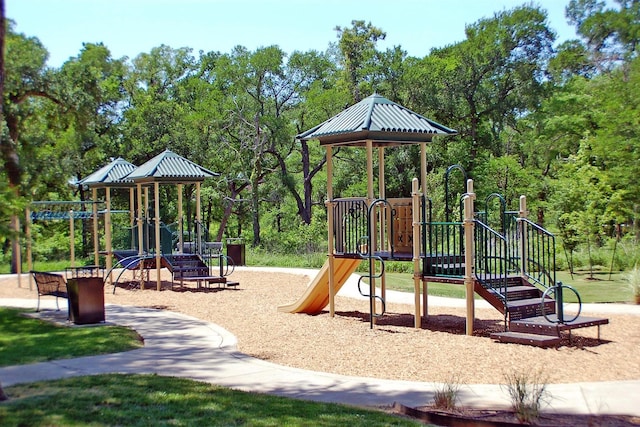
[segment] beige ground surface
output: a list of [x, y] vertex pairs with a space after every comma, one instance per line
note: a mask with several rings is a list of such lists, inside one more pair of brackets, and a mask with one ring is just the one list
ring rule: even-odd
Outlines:
[[[242, 352], [279, 364], [308, 369], [349, 375], [432, 382], [447, 382], [454, 378], [463, 383], [503, 383], [505, 374], [517, 372], [543, 372], [548, 383], [640, 379], [640, 316], [622, 315], [602, 315], [610, 319], [610, 324], [602, 327], [601, 342], [596, 341], [597, 328], [589, 328], [573, 332], [573, 341], [556, 349], [541, 349], [527, 346], [496, 343], [488, 337], [490, 332], [502, 329], [502, 316], [497, 311], [488, 309], [476, 310], [477, 319], [474, 337], [464, 335], [465, 313], [463, 309], [430, 307], [430, 316], [423, 323], [423, 329], [413, 329], [413, 306], [392, 304], [387, 307], [388, 313], [373, 330], [369, 328], [368, 302], [338, 296], [336, 302], [336, 316], [332, 319], [327, 312], [315, 316], [279, 313], [276, 306], [296, 301], [311, 279], [309, 275], [237, 271], [231, 277], [240, 283], [238, 289], [206, 290], [171, 288], [167, 281], [162, 291], [133, 289], [118, 287], [114, 296], [111, 287], [105, 289], [106, 303], [143, 306], [176, 311], [218, 324], [236, 335]], [[36, 290], [29, 290], [27, 279], [19, 289], [16, 279], [0, 276], [0, 298], [36, 298]]]

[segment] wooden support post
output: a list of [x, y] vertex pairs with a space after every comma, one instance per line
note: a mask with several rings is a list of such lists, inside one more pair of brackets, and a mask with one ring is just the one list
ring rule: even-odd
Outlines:
[[420, 218], [420, 202], [419, 183], [417, 178], [413, 178], [412, 183], [412, 220], [413, 246], [412, 252], [413, 260], [414, 296], [414, 328], [421, 328], [420, 292], [421, 275], [420, 266], [420, 227], [421, 223]]
[[133, 249], [134, 242], [133, 233], [134, 227], [138, 228], [137, 227], [136, 218], [136, 209], [135, 205], [136, 203], [136, 199], [135, 188], [131, 187], [129, 193], [129, 225], [131, 228], [131, 234], [130, 236], [131, 240], [129, 249]]
[[99, 220], [98, 215], [97, 192], [97, 188], [92, 188], [92, 217], [93, 235], [94, 257], [94, 265], [98, 266], [100, 264], [99, 253], [99, 245], [98, 226]]
[[203, 227], [201, 215], [201, 183], [196, 181], [196, 210], [195, 214], [196, 214], [197, 232], [196, 247], [198, 248], [198, 252], [202, 250], [202, 241]]
[[464, 279], [466, 294], [466, 305], [467, 309], [466, 316], [466, 335], [473, 335], [475, 313], [473, 268], [474, 262], [474, 232], [473, 203], [473, 197], [469, 194], [464, 196], [464, 224], [465, 242], [465, 274]]
[[161, 252], [160, 219], [159, 187], [159, 183], [156, 181], [154, 184], [154, 188], [155, 228], [155, 249], [156, 253], [155, 256], [156, 260], [157, 284], [157, 291], [161, 291], [161, 259], [162, 255]]
[[73, 217], [74, 212], [72, 208], [68, 213], [69, 215], [70, 238], [70, 265], [71, 267], [75, 267], [75, 232], [74, 215]]
[[[33, 271], [33, 259], [32, 246], [31, 223], [31, 211], [28, 206], [26, 209], [26, 216], [25, 220], [26, 230], [25, 229], [26, 249], [27, 263], [28, 271]], [[31, 274], [29, 274], [28, 284], [30, 292], [33, 288], [33, 278]], [[19, 278], [18, 283], [18, 287], [21, 287], [21, 282]]]
[[[520, 234], [521, 238], [520, 243], [521, 244], [520, 251], [520, 274], [523, 279], [526, 275], [527, 267], [526, 263], [528, 258], [527, 248], [528, 248], [527, 236], [525, 232], [525, 221], [519, 221], [518, 224], [520, 228]], [[528, 215], [527, 209], [526, 196], [521, 194], [519, 202], [519, 219], [526, 219]]]
[[326, 148], [327, 174], [327, 201], [324, 203], [327, 209], [328, 227], [328, 244], [329, 290], [329, 303], [330, 317], [335, 317], [335, 274], [334, 257], [335, 253], [334, 242], [334, 208], [332, 182], [333, 168], [332, 147], [328, 144]]
[[[137, 220], [138, 242], [138, 254], [141, 258], [144, 253], [143, 241], [144, 237], [143, 228], [143, 217], [144, 213], [143, 200], [143, 193], [141, 184], [137, 184], [138, 209], [137, 214]], [[140, 263], [140, 290], [144, 289], [143, 267], [143, 263]]]
[[[388, 224], [391, 220], [392, 214], [387, 215], [388, 206], [382, 205], [378, 217], [378, 227], [379, 233], [375, 234], [379, 237], [380, 246], [381, 250], [390, 251], [392, 242], [387, 241], [387, 237], [390, 238], [391, 234], [390, 230], [392, 225]], [[378, 197], [381, 199], [386, 200], [385, 177], [384, 168], [385, 170], [384, 147], [378, 147], [378, 185], [379, 193]], [[384, 301], [386, 298], [386, 275], [383, 270], [383, 273], [380, 279], [381, 293], [381, 297]], [[387, 233], [387, 227], [389, 227], [389, 233]]]
[[[110, 188], [106, 186], [106, 195], [105, 200], [106, 204], [105, 219], [105, 238], [106, 252], [105, 267], [107, 271], [111, 271], [112, 267], [113, 254], [112, 241], [112, 233], [111, 210], [111, 197]], [[113, 284], [112, 277], [112, 273], [110, 273], [108, 278], [106, 278], [109, 284]]]
[[[371, 207], [374, 199], [374, 190], [373, 186], [374, 182], [373, 169], [373, 140], [366, 140], [367, 169], [367, 207]], [[371, 327], [375, 322], [376, 305], [374, 296], [376, 291], [375, 279], [371, 276], [369, 285], [370, 295], [370, 303]], [[374, 253], [376, 248], [375, 233], [375, 224], [373, 221], [367, 231], [369, 236], [368, 247], [368, 251], [370, 255]], [[369, 263], [369, 269], [372, 276], [373, 276], [375, 266], [370, 258]]]
[[178, 198], [178, 234], [179, 232], [178, 241], [178, 250], [180, 254], [184, 253], [184, 225], [183, 202], [183, 184], [177, 184]]

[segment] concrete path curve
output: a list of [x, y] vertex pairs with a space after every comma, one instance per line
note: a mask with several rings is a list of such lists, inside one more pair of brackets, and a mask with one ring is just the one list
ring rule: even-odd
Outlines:
[[[216, 325], [174, 312], [128, 306], [106, 305], [107, 322], [133, 328], [145, 339], [144, 348], [127, 352], [0, 368], [0, 381], [5, 386], [28, 382], [57, 379], [65, 377], [107, 373], [146, 373], [189, 378], [235, 389], [318, 401], [342, 403], [363, 406], [388, 406], [395, 402], [414, 407], [432, 403], [434, 392], [442, 385], [433, 383], [387, 380], [331, 374], [281, 366], [251, 357], [237, 351], [237, 340], [231, 333]], [[543, 411], [582, 414], [611, 414], [640, 416], [638, 401], [640, 394], [640, 379], [629, 381], [551, 384], [547, 388], [555, 400]], [[510, 402], [506, 389], [499, 385], [473, 384], [463, 385], [459, 393], [459, 404], [471, 408], [509, 408]], [[22, 299], [0, 299], [0, 306], [33, 308], [36, 300]], [[43, 301], [42, 316], [56, 316], [65, 322], [66, 311], [55, 311], [54, 301]]]

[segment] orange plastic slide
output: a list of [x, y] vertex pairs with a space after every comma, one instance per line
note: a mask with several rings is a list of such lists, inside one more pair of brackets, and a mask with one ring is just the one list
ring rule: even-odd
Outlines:
[[[316, 314], [322, 311], [329, 303], [329, 260], [326, 260], [323, 266], [311, 283], [310, 283], [305, 292], [296, 302], [278, 307], [278, 311], [290, 313], [299, 313]], [[335, 276], [334, 281], [335, 292], [337, 293], [342, 286], [356, 269], [360, 263], [362, 259], [338, 258], [334, 258], [334, 272]]]

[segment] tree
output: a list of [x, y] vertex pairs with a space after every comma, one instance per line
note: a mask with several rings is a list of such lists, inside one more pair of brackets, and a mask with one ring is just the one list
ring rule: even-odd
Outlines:
[[591, 61], [599, 71], [610, 70], [617, 65], [623, 62], [628, 61], [638, 56], [638, 48], [640, 41], [640, 0], [615, 0], [619, 4], [619, 9], [607, 8], [605, 1], [591, 0], [571, 0], [565, 11], [569, 23], [576, 26], [576, 31], [582, 39], [591, 57]]
[[495, 156], [501, 156], [505, 151], [499, 140], [500, 133], [508, 126], [513, 126], [517, 118], [535, 109], [544, 93], [543, 87], [545, 65], [551, 54], [554, 35], [547, 25], [546, 12], [531, 6], [524, 6], [495, 14], [493, 18], [483, 19], [466, 27], [466, 40], [444, 48], [432, 50], [431, 54], [418, 63], [419, 71], [413, 70], [408, 76], [408, 85], [412, 84], [422, 88], [412, 90], [408, 97], [415, 108], [428, 109], [434, 112], [434, 118], [458, 130], [461, 144], [447, 148], [456, 150], [454, 156], [459, 158], [466, 157], [465, 166], [471, 174], [482, 153], [487, 151]]
[[48, 54], [38, 39], [14, 33], [13, 23], [3, 20], [3, 30], [7, 30], [3, 38], [4, 43], [2, 115], [3, 121], [3, 129], [0, 142], [0, 153], [2, 160], [3, 171], [7, 181], [7, 185], [11, 192], [12, 201], [10, 204], [12, 208], [10, 226], [10, 231], [12, 242], [12, 252], [11, 273], [17, 273], [20, 248], [17, 237], [20, 231], [18, 216], [22, 205], [19, 201], [23, 195], [22, 187], [23, 181], [23, 167], [20, 161], [20, 152], [29, 142], [21, 138], [21, 133], [25, 128], [25, 121], [36, 116], [35, 112], [49, 101], [61, 104], [51, 87], [53, 73], [45, 65]]
[[375, 46], [378, 40], [385, 40], [386, 33], [371, 24], [361, 20], [353, 20], [351, 28], [336, 26], [335, 29], [337, 31], [339, 40], [338, 45], [342, 55], [343, 67], [345, 73], [347, 85], [352, 95], [352, 103], [356, 103], [363, 99], [362, 93], [368, 84], [367, 78], [375, 74], [374, 70], [378, 67], [377, 66]]
[[[295, 52], [290, 58], [286, 66], [285, 73], [291, 84], [291, 89], [294, 93], [295, 102], [287, 119], [294, 122], [296, 135], [300, 133], [330, 117], [341, 108], [346, 97], [335, 88], [337, 78], [336, 69], [327, 56], [312, 51], [307, 53]], [[319, 173], [326, 162], [326, 158], [320, 150], [309, 145], [308, 141], [296, 141], [291, 136], [287, 136], [288, 144], [283, 144], [286, 149], [279, 151], [275, 150], [269, 151], [278, 161], [281, 174], [281, 182], [295, 200], [298, 215], [304, 224], [311, 225], [313, 201], [313, 179]], [[297, 183], [302, 180], [302, 189]]]
[[[5, 7], [4, 0], [0, 0], [0, 99], [4, 99], [4, 54], [6, 21], [5, 18]], [[0, 382], [0, 401], [8, 400]], [[0, 103], [0, 123], [4, 122], [4, 108], [3, 110], [4, 103]], [[4, 138], [0, 142], [2, 144], [2, 149], [4, 150]], [[4, 157], [4, 152], [3, 150], [3, 159]]]

